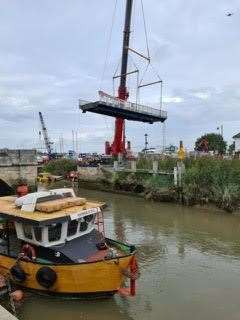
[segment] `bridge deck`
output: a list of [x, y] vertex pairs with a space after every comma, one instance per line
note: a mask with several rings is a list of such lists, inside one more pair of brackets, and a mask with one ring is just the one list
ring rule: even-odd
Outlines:
[[167, 118], [167, 112], [162, 110], [157, 109], [147, 106], [139, 104], [121, 100], [107, 94], [100, 92], [100, 100], [93, 102], [88, 102], [80, 100], [79, 103], [79, 107], [84, 113], [89, 112], [105, 115], [113, 117], [117, 117], [129, 120], [149, 123], [151, 124], [155, 122], [164, 122]]

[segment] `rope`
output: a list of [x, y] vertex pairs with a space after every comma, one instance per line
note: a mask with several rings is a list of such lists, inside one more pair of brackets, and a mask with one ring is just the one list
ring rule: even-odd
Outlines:
[[115, 78], [114, 78], [117, 74], [120, 66], [121, 60], [119, 60], [119, 61], [116, 68], [114, 73], [113, 76], [113, 80], [112, 85], [113, 87], [112, 86], [113, 92], [113, 96], [115, 96]]
[[158, 79], [161, 81], [160, 86], [160, 110], [162, 110], [163, 102], [163, 83], [162, 79], [159, 74], [155, 67], [154, 67], [151, 62], [150, 66]]
[[108, 43], [106, 53], [104, 64], [103, 71], [101, 78], [99, 87], [102, 89], [102, 86], [103, 80], [105, 76], [106, 71], [109, 57], [110, 57], [110, 49], [112, 37], [114, 25], [116, 15], [118, 0], [115, 0], [115, 3], [112, 18], [110, 32], [108, 40]]
[[136, 7], [137, 1], [134, 1], [133, 5], [132, 16], [132, 20], [131, 35], [131, 40], [133, 41], [135, 38], [135, 34], [136, 18]]
[[162, 81], [162, 79], [159, 74], [157, 70], [153, 65], [154, 64], [150, 63], [150, 66], [158, 79], [161, 81]]
[[148, 36], [146, 22], [145, 14], [144, 9], [143, 0], [141, 0], [142, 15], [143, 15], [144, 28], [146, 43], [147, 50], [148, 56], [148, 58], [150, 58], [150, 54], [149, 45]]
[[14, 300], [12, 295], [11, 294], [12, 290], [10, 280], [8, 279], [6, 279], [6, 283], [8, 291], [10, 305], [11, 307], [12, 312], [16, 317], [16, 308]]
[[143, 81], [148, 69], [150, 65], [150, 63], [149, 61], [143, 73], [143, 75], [139, 83], [139, 87], [141, 85]]

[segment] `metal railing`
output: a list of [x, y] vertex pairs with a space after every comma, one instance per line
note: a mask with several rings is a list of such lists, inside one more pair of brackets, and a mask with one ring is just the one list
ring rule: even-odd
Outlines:
[[167, 118], [167, 112], [162, 110], [160, 110], [147, 106], [122, 100], [107, 94], [102, 91], [99, 91], [99, 93], [100, 101], [112, 106], [115, 107], [140, 113], [144, 113], [146, 114], [164, 118]]
[[90, 101], [79, 99], [79, 107], [80, 107], [87, 104], [91, 103], [91, 101]]

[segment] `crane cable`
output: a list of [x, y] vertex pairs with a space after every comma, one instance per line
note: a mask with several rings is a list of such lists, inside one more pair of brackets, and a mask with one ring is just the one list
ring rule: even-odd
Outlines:
[[[156, 69], [153, 65], [150, 59], [151, 59], [150, 55], [149, 42], [148, 37], [147, 26], [146, 22], [145, 13], [144, 9], [143, 0], [141, 0], [142, 16], [143, 16], [144, 30], [146, 42], [147, 52], [149, 60], [149, 61], [143, 73], [143, 75], [139, 83], [139, 85], [141, 85], [144, 79], [149, 67], [151, 67], [152, 70], [157, 78], [159, 79], [160, 83], [160, 110], [162, 109], [163, 97], [163, 83], [162, 79]], [[140, 96], [139, 89], [138, 87], [138, 91], [137, 95]]]
[[115, 0], [115, 3], [113, 11], [111, 24], [109, 36], [108, 41], [106, 53], [104, 64], [102, 75], [100, 80], [100, 84], [99, 86], [101, 90], [102, 88], [102, 86], [103, 80], [105, 76], [106, 71], [109, 58], [110, 58], [110, 49], [112, 38], [113, 31], [115, 20], [117, 9], [118, 0]]
[[[115, 5], [114, 5], [112, 17], [110, 31], [108, 39], [107, 47], [104, 64], [99, 86], [100, 90], [102, 90], [102, 86], [103, 82], [105, 76], [108, 63], [108, 61], [110, 58], [110, 50], [112, 39], [113, 30], [115, 21], [116, 14], [117, 10], [118, 0], [115, 0]], [[106, 118], [108, 117], [104, 117], [104, 120], [107, 131], [110, 131], [109, 128], [108, 122]]]
[[146, 22], [145, 13], [144, 9], [143, 0], [141, 0], [141, 6], [143, 19], [144, 27], [144, 31], [145, 35], [146, 43], [148, 58], [150, 59], [150, 55], [149, 44], [148, 35]]

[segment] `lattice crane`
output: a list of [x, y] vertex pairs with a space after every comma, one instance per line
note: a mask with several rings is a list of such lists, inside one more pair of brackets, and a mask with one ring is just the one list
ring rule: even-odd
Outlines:
[[52, 141], [51, 143], [48, 135], [48, 132], [44, 121], [43, 116], [41, 112], [39, 112], [39, 117], [42, 129], [42, 133], [44, 138], [45, 145], [49, 159], [51, 159], [53, 157], [52, 146]]

